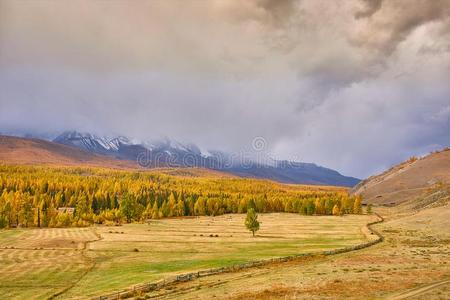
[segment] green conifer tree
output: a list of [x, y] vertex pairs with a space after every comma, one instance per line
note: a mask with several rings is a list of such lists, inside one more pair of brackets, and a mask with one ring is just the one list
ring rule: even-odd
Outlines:
[[255, 212], [253, 208], [249, 208], [251, 209], [248, 209], [247, 214], [245, 221], [245, 226], [246, 226], [248, 230], [252, 232], [253, 236], [255, 236], [255, 232], [259, 230], [260, 226], [260, 224], [258, 220], [257, 221], [258, 216], [256, 212]]

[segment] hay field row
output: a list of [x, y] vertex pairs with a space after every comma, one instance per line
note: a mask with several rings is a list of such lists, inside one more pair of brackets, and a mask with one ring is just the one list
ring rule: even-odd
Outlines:
[[44, 299], [58, 292], [65, 291], [59, 298], [84, 298], [126, 288], [136, 284], [157, 280], [172, 275], [192, 271], [237, 264], [254, 260], [339, 248], [364, 242], [367, 238], [361, 229], [372, 217], [361, 215], [348, 215], [343, 217], [325, 216], [302, 216], [297, 214], [277, 213], [278, 214], [260, 214], [261, 229], [254, 239], [244, 226], [244, 215], [226, 215], [215, 217], [202, 217], [156, 220], [146, 224], [132, 224], [116, 227], [101, 226], [85, 228], [33, 229], [20, 229], [0, 231], [0, 293], [9, 299]]

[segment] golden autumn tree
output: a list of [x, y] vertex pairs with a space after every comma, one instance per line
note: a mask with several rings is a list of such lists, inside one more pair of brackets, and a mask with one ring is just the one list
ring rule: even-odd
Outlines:
[[362, 198], [360, 195], [356, 197], [354, 202], [353, 209], [353, 213], [356, 214], [361, 214], [362, 212]]
[[333, 208], [332, 213], [335, 217], [336, 216], [340, 215], [340, 210], [337, 204], [335, 204]]

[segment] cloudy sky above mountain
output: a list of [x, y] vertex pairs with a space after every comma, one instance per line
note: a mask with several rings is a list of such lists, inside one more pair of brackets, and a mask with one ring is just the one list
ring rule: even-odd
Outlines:
[[347, 175], [363, 177], [377, 172], [414, 154], [421, 154], [450, 144], [450, 0], [353, 0], [345, 1], [311, 0], [290, 1], [278, 0], [207, 1], [171, 0], [142, 1], [46, 0], [24, 1], [0, 0], [0, 133], [56, 133], [69, 128], [101, 134], [120, 134], [143, 140], [164, 136], [197, 144], [201, 147], [234, 151], [247, 148], [258, 135], [267, 141], [267, 150], [276, 158], [313, 162], [336, 169]]

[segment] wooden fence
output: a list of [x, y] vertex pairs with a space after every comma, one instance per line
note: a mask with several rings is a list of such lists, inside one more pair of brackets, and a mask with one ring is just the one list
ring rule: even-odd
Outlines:
[[325, 256], [338, 254], [363, 249], [374, 245], [383, 241], [384, 237], [370, 226], [383, 222], [384, 220], [379, 214], [374, 213], [378, 218], [378, 220], [367, 224], [367, 226], [372, 233], [378, 237], [371, 241], [352, 246], [331, 250], [305, 253], [282, 257], [268, 259], [248, 262], [243, 264], [229, 266], [225, 267], [217, 268], [182, 274], [163, 279], [153, 282], [136, 285], [131, 288], [92, 298], [92, 300], [112, 300], [125, 299], [140, 294], [158, 290], [165, 287], [181, 282], [191, 281], [197, 278], [219, 274], [221, 273], [234, 272], [245, 269], [262, 266], [270, 264], [291, 261], [298, 259], [323, 255]]

